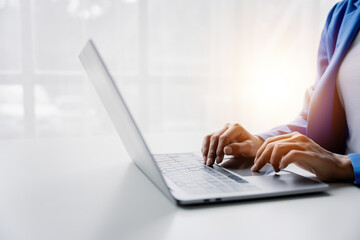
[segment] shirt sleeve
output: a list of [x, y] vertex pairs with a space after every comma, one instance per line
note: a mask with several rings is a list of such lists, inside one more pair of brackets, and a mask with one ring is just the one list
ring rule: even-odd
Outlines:
[[353, 167], [355, 179], [355, 182], [353, 182], [357, 185], [360, 185], [360, 153], [353, 153], [348, 155], [350, 159], [351, 163]]

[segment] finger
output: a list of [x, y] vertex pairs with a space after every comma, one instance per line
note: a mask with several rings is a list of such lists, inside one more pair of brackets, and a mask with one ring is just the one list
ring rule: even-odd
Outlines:
[[280, 164], [280, 168], [282, 169], [286, 168], [289, 164], [294, 163], [300, 163], [298, 164], [308, 167], [306, 168], [311, 168], [311, 162], [317, 162], [311, 160], [312, 158], [310, 157], [308, 152], [299, 150], [291, 150], [282, 158]]
[[276, 173], [280, 171], [280, 167], [279, 167], [281, 159], [284, 156], [288, 153], [293, 150], [304, 150], [304, 148], [300, 145], [297, 143], [275, 143], [275, 145], [273, 148], [270, 159], [269, 161]]
[[216, 151], [217, 159], [217, 163], [221, 163], [223, 159], [224, 155], [224, 147], [230, 143], [238, 134], [239, 136], [239, 130], [241, 133], [241, 128], [240, 130], [237, 126], [233, 126], [229, 128], [219, 137], [219, 139]]
[[272, 142], [268, 144], [267, 144], [264, 149], [260, 156], [254, 159], [254, 164], [252, 168], [250, 169], [253, 171], [257, 171], [261, 169], [270, 159], [271, 155], [274, 145], [274, 143]]
[[[273, 161], [274, 163], [274, 169], [275, 171], [279, 171], [279, 166], [278, 168], [279, 163], [277, 162], [281, 156], [282, 152], [286, 153], [286, 149], [282, 149], [280, 148], [284, 148], [288, 143], [290, 148], [292, 146], [297, 149], [300, 147], [291, 142], [287, 142], [290, 140], [288, 139], [283, 139], [275, 142], [271, 142], [267, 144], [264, 150], [260, 156], [254, 160], [254, 165], [252, 168], [253, 171], [257, 171], [261, 169], [267, 162], [269, 162]], [[275, 149], [275, 155], [274, 157], [273, 155], [273, 159], [271, 159], [273, 154]], [[288, 151], [292, 150], [288, 147]], [[280, 153], [276, 153], [276, 152], [278, 152]]]
[[209, 134], [205, 136], [202, 144], [202, 148], [201, 150], [203, 155], [204, 161], [205, 164], [207, 160], [208, 151], [209, 149], [210, 139], [214, 133], [211, 134]]
[[210, 139], [210, 141], [209, 152], [208, 150], [206, 165], [211, 166], [213, 165], [215, 160], [216, 154], [216, 150], [218, 142], [219, 135], [218, 134], [214, 134]]
[[207, 155], [207, 160], [206, 165], [210, 166], [214, 164], [215, 159], [216, 155], [216, 151], [218, 143], [219, 136], [225, 132], [228, 129], [227, 124], [225, 127], [216, 133], [212, 135], [210, 139], [210, 143]]
[[247, 141], [243, 141], [245, 142], [237, 143], [232, 143], [225, 146], [224, 150], [225, 154], [230, 155], [239, 156], [237, 155], [242, 155], [246, 156], [250, 155], [251, 151], [251, 143]]
[[269, 144], [273, 142], [279, 141], [280, 140], [292, 138], [294, 135], [294, 133], [289, 133], [291, 134], [286, 134], [273, 137], [271, 137], [265, 140], [264, 142], [257, 152], [255, 159], [256, 160], [263, 152], [267, 146]]

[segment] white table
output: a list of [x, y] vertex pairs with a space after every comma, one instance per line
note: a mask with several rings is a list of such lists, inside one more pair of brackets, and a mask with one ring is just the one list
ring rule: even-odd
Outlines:
[[303, 196], [279, 198], [184, 208], [174, 206], [136, 167], [129, 159], [118, 137], [114, 136], [81, 138], [6, 140], [0, 141], [0, 240], [15, 240], [19, 239], [34, 240], [131, 239], [254, 239], [360, 239], [360, 190], [351, 184], [331, 184], [331, 188], [327, 193]]

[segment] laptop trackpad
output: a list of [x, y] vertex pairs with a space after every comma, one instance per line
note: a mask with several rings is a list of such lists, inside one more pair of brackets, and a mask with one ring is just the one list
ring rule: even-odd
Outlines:
[[220, 166], [235, 173], [245, 177], [246, 176], [264, 176], [264, 175], [268, 176], [277, 175], [290, 174], [289, 172], [283, 171], [276, 173], [275, 172], [270, 164], [267, 163], [260, 171], [256, 172], [251, 171], [251, 167], [253, 166], [253, 158], [237, 157], [231, 157], [229, 158], [225, 158], [223, 163]]

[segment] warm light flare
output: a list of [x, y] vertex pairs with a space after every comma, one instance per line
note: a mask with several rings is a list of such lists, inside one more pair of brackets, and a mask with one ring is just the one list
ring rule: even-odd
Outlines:
[[273, 127], [277, 125], [286, 123], [292, 120], [298, 115], [302, 108], [303, 98], [306, 88], [312, 84], [315, 74], [314, 67], [310, 67], [304, 69], [304, 64], [297, 60], [293, 59], [289, 61], [284, 60], [283, 56], [277, 56], [263, 58], [259, 61], [253, 61], [251, 65], [244, 74], [248, 76], [244, 81], [243, 88], [243, 93], [246, 95], [241, 98], [247, 100], [249, 105], [247, 111], [254, 120], [246, 124], [248, 128], [256, 132], [262, 131]]

